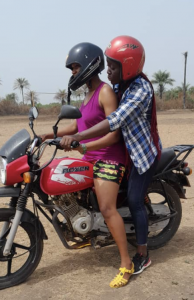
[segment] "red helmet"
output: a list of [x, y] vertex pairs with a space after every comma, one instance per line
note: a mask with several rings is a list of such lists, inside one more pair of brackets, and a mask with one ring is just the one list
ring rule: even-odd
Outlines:
[[105, 53], [106, 57], [120, 63], [122, 69], [121, 70], [122, 78], [120, 79], [125, 81], [137, 76], [141, 73], [144, 65], [145, 59], [145, 52], [143, 47], [141, 43], [136, 39], [132, 37], [128, 36], [118, 36], [112, 40], [107, 48], [106, 47]]

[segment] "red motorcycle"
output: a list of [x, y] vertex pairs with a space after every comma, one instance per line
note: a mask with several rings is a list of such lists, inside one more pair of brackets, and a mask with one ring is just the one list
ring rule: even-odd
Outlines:
[[[10, 287], [22, 283], [34, 272], [40, 261], [43, 250], [43, 240], [48, 238], [38, 215], [38, 211], [42, 213], [54, 227], [63, 245], [68, 249], [78, 249], [88, 246], [96, 249], [115, 243], [100, 212], [93, 184], [93, 165], [80, 159], [66, 157], [54, 158], [60, 147], [60, 138], [57, 138], [57, 124], [62, 119], [77, 119], [81, 117], [80, 111], [76, 108], [69, 105], [63, 105], [58, 120], [53, 127], [54, 133], [54, 139], [42, 143], [33, 128], [33, 121], [38, 115], [36, 108], [31, 108], [29, 113], [30, 127], [34, 135], [32, 142], [27, 130], [23, 129], [10, 138], [0, 149], [0, 169], [1, 181], [5, 186], [0, 188], [0, 197], [10, 197], [8, 208], [0, 208], [0, 289]], [[145, 205], [148, 213], [149, 225], [148, 248], [154, 249], [164, 246], [175, 234], [180, 224], [182, 212], [180, 198], [185, 198], [185, 187], [190, 186], [187, 176], [192, 172], [185, 160], [193, 149], [194, 145], [180, 145], [163, 150], [161, 158], [157, 166], [157, 170], [149, 187], [145, 199]], [[118, 210], [124, 221], [127, 237], [130, 243], [135, 244], [135, 232], [132, 218], [127, 203], [127, 183], [124, 179], [118, 194]], [[47, 146], [54, 146], [54, 153], [48, 162], [41, 166], [39, 162]], [[26, 208], [28, 199], [32, 201], [32, 211]], [[72, 147], [78, 147], [73, 142]]]

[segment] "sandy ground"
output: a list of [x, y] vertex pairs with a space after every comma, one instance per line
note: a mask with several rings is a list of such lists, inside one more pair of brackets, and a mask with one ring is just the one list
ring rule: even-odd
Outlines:
[[[183, 216], [180, 228], [173, 239], [165, 247], [150, 252], [152, 262], [152, 266], [147, 269], [139, 276], [133, 276], [128, 285], [122, 289], [114, 290], [109, 287], [109, 282], [115, 275], [119, 266], [119, 257], [117, 248], [115, 245], [97, 250], [91, 250], [87, 248], [79, 250], [68, 250], [64, 248], [53, 228], [45, 218], [41, 215], [41, 220], [44, 225], [47, 234], [49, 238], [44, 244], [44, 251], [42, 259], [37, 269], [25, 283], [5, 290], [0, 290], [0, 299], [3, 300], [15, 299], [13, 300], [36, 299], [61, 299], [70, 300], [75, 299], [86, 300], [109, 299], [158, 300], [194, 300], [194, 174], [189, 177], [192, 187], [187, 189], [187, 200], [182, 200]], [[158, 113], [159, 131], [164, 147], [168, 147], [176, 144], [194, 144], [194, 111], [169, 111], [167, 112]], [[0, 117], [0, 147], [10, 137], [20, 129], [25, 128], [30, 131], [27, 117]], [[39, 117], [34, 126], [35, 130], [39, 134], [50, 131], [55, 121], [54, 117]], [[187, 160], [194, 171], [194, 151]], [[131, 256], [135, 253], [135, 249], [129, 245], [129, 251]], [[1, 198], [0, 207], [4, 206], [4, 199]], [[65, 121], [61, 121], [60, 126], [64, 126]], [[75, 156], [73, 152], [69, 155]]]

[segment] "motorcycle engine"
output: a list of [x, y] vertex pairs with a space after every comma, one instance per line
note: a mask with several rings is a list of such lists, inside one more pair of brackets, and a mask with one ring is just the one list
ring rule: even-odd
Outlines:
[[56, 205], [60, 207], [65, 213], [69, 219], [72, 225], [74, 231], [82, 235], [84, 235], [88, 233], [92, 229], [93, 225], [93, 217], [91, 213], [86, 209], [79, 205], [79, 201], [81, 205], [82, 203], [82, 194], [81, 192], [78, 192], [74, 193], [64, 194], [53, 198], [53, 201], [54, 199]]

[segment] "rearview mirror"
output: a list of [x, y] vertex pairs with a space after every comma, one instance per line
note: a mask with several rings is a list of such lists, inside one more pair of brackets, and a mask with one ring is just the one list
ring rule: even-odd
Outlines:
[[38, 116], [38, 111], [36, 107], [31, 107], [29, 111], [29, 119], [32, 119], [33, 120], [37, 118]]
[[63, 105], [61, 108], [60, 115], [59, 113], [58, 120], [65, 119], [78, 119], [82, 117], [82, 115], [79, 109], [76, 107], [69, 105]]

